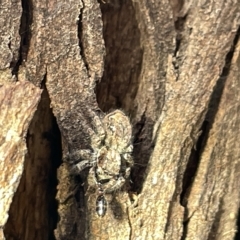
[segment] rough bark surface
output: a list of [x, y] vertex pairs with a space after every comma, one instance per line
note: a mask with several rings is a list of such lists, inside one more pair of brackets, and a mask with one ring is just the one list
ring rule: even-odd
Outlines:
[[[1, 54], [0, 67], [1, 91], [6, 91], [0, 106], [2, 121], [1, 133], [2, 139], [0, 150], [2, 171], [8, 176], [11, 192], [2, 205], [3, 219], [1, 223], [6, 239], [187, 239], [234, 239], [239, 205], [239, 180], [240, 168], [238, 138], [240, 129], [239, 102], [240, 91], [239, 80], [239, 43], [240, 3], [228, 0], [202, 1], [110, 0], [106, 1], [86, 0], [55, 1], [47, 2], [40, 1], [11, 3], [6, 0], [1, 5]], [[93, 149], [93, 135], [99, 135], [94, 120], [99, 119], [111, 109], [122, 109], [130, 118], [133, 127], [134, 161], [130, 183], [122, 189], [112, 194], [106, 194], [108, 205], [106, 216], [99, 218], [96, 213], [96, 192], [87, 191], [87, 171], [76, 177], [70, 173], [66, 155], [80, 149]], [[11, 141], [15, 150], [3, 147], [14, 125], [18, 130], [18, 142]], [[7, 159], [12, 158], [14, 153], [19, 160], [13, 165], [15, 170], [9, 173]], [[27, 130], [28, 156], [24, 159], [26, 144], [23, 140]], [[45, 89], [37, 111], [33, 117], [41, 92], [40, 87]], [[12, 104], [4, 105], [4, 99], [13, 99]], [[5, 112], [13, 112], [5, 118]], [[61, 133], [61, 144], [57, 125]], [[65, 161], [60, 165], [61, 158]]]

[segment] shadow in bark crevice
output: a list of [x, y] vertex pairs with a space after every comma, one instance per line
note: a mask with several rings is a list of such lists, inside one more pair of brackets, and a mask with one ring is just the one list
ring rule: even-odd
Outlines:
[[11, 63], [10, 66], [12, 69], [12, 73], [13, 75], [17, 75], [19, 68], [23, 61], [27, 59], [28, 50], [29, 50], [30, 41], [32, 36], [31, 27], [33, 20], [33, 5], [31, 0], [30, 1], [26, 0], [22, 0], [21, 2], [22, 4], [22, 11], [21, 22], [20, 27], [19, 34], [21, 38], [20, 43], [18, 57], [17, 59], [14, 58]]
[[44, 86], [42, 97], [28, 130], [26, 141], [28, 152], [25, 158], [24, 170], [17, 190], [13, 198], [13, 201], [10, 207], [8, 220], [5, 226], [4, 233], [7, 239], [45, 239], [54, 240], [55, 238], [53, 232], [56, 227], [58, 219], [57, 208], [58, 208], [58, 204], [55, 198], [57, 191], [57, 169], [61, 162], [61, 156], [62, 152], [61, 147], [61, 135], [55, 118], [50, 107], [50, 99]]
[[97, 99], [99, 106], [104, 112], [108, 112], [109, 110], [118, 108], [123, 109], [125, 113], [134, 117], [135, 107], [132, 103], [136, 95], [139, 85], [139, 78], [141, 70], [143, 51], [140, 40], [140, 31], [138, 27], [135, 10], [131, 1], [125, 0], [121, 1], [115, 1], [114, 3], [100, 4], [102, 13], [103, 25], [103, 35], [105, 43], [106, 53], [104, 71], [101, 81], [97, 84], [96, 91]]
[[141, 121], [136, 124], [135, 125], [133, 130], [134, 134], [134, 148], [133, 152], [134, 166], [131, 173], [131, 191], [139, 193], [141, 192], [148, 170], [148, 165], [150, 158], [151, 155], [154, 148], [155, 144], [152, 140], [153, 134], [154, 121], [152, 119], [146, 118], [145, 114], [143, 115], [142, 116]]
[[83, 42], [81, 41], [83, 41], [82, 37], [83, 33], [82, 18], [84, 9], [85, 8], [85, 4], [83, 0], [82, 2], [83, 6], [80, 10], [79, 18], [78, 23], [78, 36], [79, 42], [80, 54], [82, 58], [87, 71], [89, 71], [89, 65], [86, 58], [84, 50]]

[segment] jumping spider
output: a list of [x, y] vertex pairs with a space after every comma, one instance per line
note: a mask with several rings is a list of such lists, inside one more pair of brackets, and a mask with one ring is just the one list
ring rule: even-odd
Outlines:
[[[98, 117], [94, 117], [94, 124], [97, 129], [97, 134], [91, 129], [89, 129], [89, 134], [91, 137], [91, 143], [92, 149], [79, 150], [69, 155], [70, 159], [80, 160], [77, 164], [73, 166], [73, 171], [78, 175], [84, 168], [90, 167], [88, 179], [88, 185], [99, 190], [99, 196], [96, 203], [98, 209], [98, 205], [105, 204], [104, 193], [111, 193], [121, 188], [129, 177], [131, 168], [133, 165], [133, 161], [131, 155], [133, 147], [131, 142], [132, 134], [132, 128], [128, 118], [121, 110], [116, 110], [106, 115], [101, 121]], [[104, 213], [99, 215], [104, 216], [105, 212]]]

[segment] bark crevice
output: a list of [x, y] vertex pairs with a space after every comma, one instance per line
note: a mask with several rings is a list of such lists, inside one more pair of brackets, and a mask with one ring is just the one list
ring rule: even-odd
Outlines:
[[85, 53], [83, 41], [83, 17], [85, 6], [85, 4], [83, 0], [81, 1], [82, 3], [82, 8], [80, 8], [80, 12], [78, 20], [78, 37], [79, 41], [80, 55], [81, 56], [87, 71], [88, 73], [89, 71], [89, 65], [87, 61], [87, 59]]
[[102, 110], [106, 112], [112, 109], [118, 108], [122, 109], [133, 118], [137, 110], [135, 108], [138, 106], [133, 106], [132, 103], [137, 93], [139, 86], [139, 76], [141, 71], [143, 52], [141, 45], [141, 38], [135, 11], [132, 2], [124, 0], [118, 3], [106, 4], [100, 4], [103, 22], [103, 36], [105, 43], [106, 53], [103, 76], [101, 82], [97, 83], [96, 93], [99, 106]]
[[12, 69], [12, 74], [17, 76], [17, 75], [19, 68], [23, 61], [27, 60], [27, 57], [30, 45], [31, 37], [32, 35], [31, 30], [31, 26], [33, 22], [33, 8], [32, 1], [23, 0], [21, 1], [22, 5], [22, 13], [20, 27], [19, 31], [20, 39], [20, 45], [19, 49], [18, 58], [17, 59], [13, 59], [11, 63], [10, 62], [10, 66]]
[[[28, 130], [26, 138], [26, 142], [28, 153], [25, 158], [24, 169], [18, 188], [14, 196], [9, 212], [9, 217], [4, 230], [6, 239], [34, 239], [36, 235], [38, 239], [55, 239], [54, 234], [54, 229], [56, 228], [58, 220], [58, 204], [56, 198], [58, 181], [57, 180], [57, 169], [61, 162], [61, 135], [56, 120], [50, 108], [50, 102], [48, 94], [43, 81], [42, 85], [43, 89], [42, 97]], [[44, 228], [36, 228], [33, 226], [44, 226]], [[36, 216], [36, 211], [40, 212], [39, 216]]]

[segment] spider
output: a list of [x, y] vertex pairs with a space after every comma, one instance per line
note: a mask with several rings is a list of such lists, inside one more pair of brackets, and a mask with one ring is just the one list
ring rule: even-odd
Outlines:
[[[83, 170], [88, 167], [90, 168], [88, 179], [88, 185], [97, 188], [98, 190], [101, 185], [101, 192], [100, 197], [102, 200], [105, 193], [111, 193], [121, 188], [129, 177], [131, 168], [133, 165], [133, 161], [131, 155], [133, 147], [131, 142], [132, 134], [132, 128], [128, 118], [121, 110], [116, 110], [104, 116], [101, 120], [96, 116], [93, 120], [97, 130], [97, 134], [91, 129], [89, 129], [91, 140], [91, 145], [92, 149], [87, 149], [79, 150], [69, 155], [70, 159], [81, 160], [76, 164], [74, 165], [72, 169], [75, 174], [79, 174]], [[98, 202], [102, 202], [99, 199]]]

